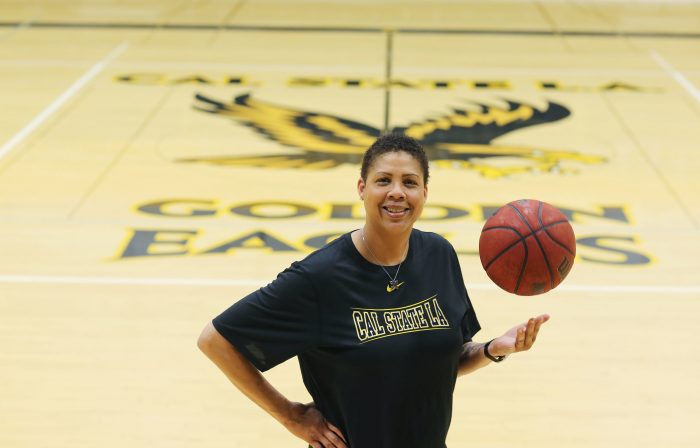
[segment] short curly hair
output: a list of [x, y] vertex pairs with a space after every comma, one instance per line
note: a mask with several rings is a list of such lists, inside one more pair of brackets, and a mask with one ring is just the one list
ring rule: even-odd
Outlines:
[[368, 172], [377, 157], [390, 152], [405, 152], [409, 154], [418, 161], [422, 169], [424, 184], [427, 185], [429, 176], [429, 165], [428, 158], [422, 146], [418, 140], [401, 133], [392, 133], [381, 136], [377, 139], [364, 154], [362, 162], [361, 173], [361, 178], [366, 181]]

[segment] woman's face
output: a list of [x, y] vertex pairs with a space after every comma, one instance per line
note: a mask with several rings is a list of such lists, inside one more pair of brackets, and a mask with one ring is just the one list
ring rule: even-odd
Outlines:
[[366, 180], [360, 179], [358, 183], [358, 191], [364, 203], [366, 214], [366, 221], [371, 227], [378, 226], [390, 231], [400, 232], [410, 230], [422, 212], [427, 196], [427, 187], [424, 183], [424, 177], [420, 163], [409, 153], [400, 151], [386, 153], [377, 157], [369, 168]]

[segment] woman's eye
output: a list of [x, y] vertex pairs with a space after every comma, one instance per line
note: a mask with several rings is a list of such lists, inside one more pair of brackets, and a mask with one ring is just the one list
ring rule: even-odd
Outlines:
[[388, 178], [381, 178], [377, 180], [377, 183], [386, 183], [390, 182]]

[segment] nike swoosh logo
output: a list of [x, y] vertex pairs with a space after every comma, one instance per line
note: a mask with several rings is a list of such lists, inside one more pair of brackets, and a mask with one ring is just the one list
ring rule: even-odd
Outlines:
[[389, 294], [390, 293], [396, 290], [402, 286], [405, 282], [402, 282], [398, 284], [394, 287], [389, 286], [391, 285], [387, 285], [386, 290]]

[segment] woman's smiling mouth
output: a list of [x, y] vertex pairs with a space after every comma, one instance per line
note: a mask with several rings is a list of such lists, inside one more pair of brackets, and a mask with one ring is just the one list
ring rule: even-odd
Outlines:
[[382, 208], [388, 213], [390, 217], [400, 217], [408, 213], [409, 209], [409, 208], [405, 207], [391, 206], [383, 206]]

